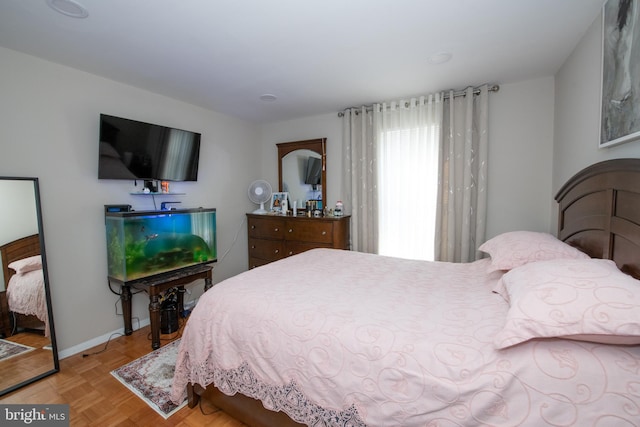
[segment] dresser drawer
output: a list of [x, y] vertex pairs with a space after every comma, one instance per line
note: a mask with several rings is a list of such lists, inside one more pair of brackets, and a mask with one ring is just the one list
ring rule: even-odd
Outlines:
[[274, 260], [267, 260], [259, 258], [249, 257], [249, 268], [251, 269], [264, 265], [268, 264]]
[[288, 241], [285, 247], [285, 256], [290, 256], [298, 254], [312, 249], [319, 248], [332, 248], [332, 244], [326, 244], [314, 242], [289, 241]]
[[283, 240], [267, 240], [263, 239], [249, 238], [248, 245], [249, 243], [249, 256], [252, 258], [258, 258], [270, 261], [274, 261], [285, 257], [284, 244]]
[[322, 243], [331, 244], [333, 241], [333, 223], [329, 221], [315, 220], [309, 221], [287, 221], [285, 228], [285, 240]]
[[259, 238], [282, 239], [284, 235], [283, 229], [284, 225], [284, 220], [277, 218], [252, 218], [254, 217], [248, 219], [248, 233], [249, 237]]
[[335, 218], [317, 218], [247, 214], [248, 238], [248, 249], [249, 269], [253, 268], [316, 248], [349, 249], [350, 229], [350, 216]]

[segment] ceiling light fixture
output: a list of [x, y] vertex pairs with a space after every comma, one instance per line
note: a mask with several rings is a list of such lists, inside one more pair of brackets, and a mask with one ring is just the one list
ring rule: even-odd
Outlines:
[[80, 4], [73, 0], [47, 0], [47, 4], [54, 10], [60, 13], [70, 17], [77, 18], [85, 18], [89, 16], [89, 14], [86, 8]]
[[259, 98], [261, 101], [268, 102], [272, 102], [277, 100], [277, 96], [272, 94], [264, 94], [259, 97]]
[[452, 54], [449, 52], [438, 52], [440, 53], [436, 53], [429, 56], [428, 61], [430, 64], [437, 65], [442, 64], [447, 62], [452, 59]]

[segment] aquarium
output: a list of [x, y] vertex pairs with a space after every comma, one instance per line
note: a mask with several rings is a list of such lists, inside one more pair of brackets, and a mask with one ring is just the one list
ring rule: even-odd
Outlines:
[[108, 277], [124, 282], [134, 281], [200, 264], [210, 263], [216, 261], [216, 209], [199, 208], [164, 211], [105, 212], [108, 271]]

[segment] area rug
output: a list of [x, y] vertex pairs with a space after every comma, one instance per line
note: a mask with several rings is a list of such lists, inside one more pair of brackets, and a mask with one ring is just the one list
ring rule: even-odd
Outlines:
[[130, 390], [144, 401], [153, 409], [165, 419], [180, 409], [187, 403], [186, 399], [179, 405], [174, 404], [170, 399], [171, 389], [180, 339], [176, 340], [111, 372], [111, 374]]
[[8, 359], [35, 349], [36, 348], [28, 346], [1, 339], [0, 340], [0, 361]]

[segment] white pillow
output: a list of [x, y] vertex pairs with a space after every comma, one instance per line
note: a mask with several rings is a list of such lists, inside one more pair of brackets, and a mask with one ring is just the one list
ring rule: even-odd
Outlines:
[[494, 339], [495, 348], [505, 348], [535, 338], [547, 338], [556, 337], [610, 344], [640, 344], [640, 281], [621, 272], [613, 261], [598, 259], [560, 259], [530, 263], [507, 272], [500, 280], [504, 289], [507, 293], [510, 306], [504, 328]]

